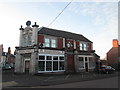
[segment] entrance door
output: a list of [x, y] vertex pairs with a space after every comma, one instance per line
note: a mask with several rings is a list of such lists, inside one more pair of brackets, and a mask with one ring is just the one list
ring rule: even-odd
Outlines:
[[25, 61], [25, 73], [29, 73], [30, 61]]
[[86, 61], [85, 66], [85, 71], [88, 72], [88, 63]]

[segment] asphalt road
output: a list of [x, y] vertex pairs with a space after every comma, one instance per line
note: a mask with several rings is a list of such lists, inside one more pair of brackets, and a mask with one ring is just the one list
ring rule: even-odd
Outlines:
[[87, 81], [81, 82], [77, 82], [66, 84], [54, 85], [48, 86], [44, 86], [30, 87], [33, 88], [118, 88], [118, 77], [113, 77], [109, 78], [101, 79], [97, 80]]
[[6, 87], [11, 88], [11, 87], [16, 88], [28, 88], [26, 87], [31, 88], [117, 88], [118, 86], [118, 73], [116, 72], [112, 74], [98, 74], [94, 73], [88, 74], [90, 73], [84, 74], [75, 74], [59, 75], [47, 75], [43, 74], [39, 75], [30, 75], [24, 74], [26, 75], [20, 75], [20, 74], [18, 75], [8, 72], [4, 73], [3, 72], [2, 79], [2, 84], [3, 88], [8, 88]]

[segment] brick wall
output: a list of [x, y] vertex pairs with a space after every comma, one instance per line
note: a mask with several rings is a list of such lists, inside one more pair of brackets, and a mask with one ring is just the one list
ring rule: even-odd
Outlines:
[[38, 35], [38, 43], [44, 43], [44, 35]]
[[59, 37], [57, 39], [58, 44], [57, 42], [58, 48], [58, 49], [62, 49], [63, 47], [63, 39]]
[[68, 54], [67, 57], [67, 66], [68, 70], [76, 71], [75, 70], [74, 59], [74, 55]]

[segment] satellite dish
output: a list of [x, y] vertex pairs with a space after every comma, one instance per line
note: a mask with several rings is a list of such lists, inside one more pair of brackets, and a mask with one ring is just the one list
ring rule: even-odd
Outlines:
[[31, 24], [31, 21], [27, 21], [26, 24], [28, 26], [32, 25]]

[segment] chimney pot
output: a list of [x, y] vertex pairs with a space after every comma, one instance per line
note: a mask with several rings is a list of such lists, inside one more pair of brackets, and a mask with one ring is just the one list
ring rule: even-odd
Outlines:
[[113, 44], [112, 42], [113, 46], [114, 47], [118, 47], [118, 40], [117, 39], [113, 39]]

